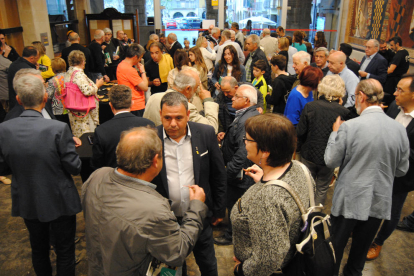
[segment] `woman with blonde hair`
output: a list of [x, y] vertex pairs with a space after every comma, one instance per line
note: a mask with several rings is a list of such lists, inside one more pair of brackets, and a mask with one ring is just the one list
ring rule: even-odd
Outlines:
[[206, 38], [202, 36], [197, 39], [196, 46], [199, 47], [201, 52], [208, 71], [211, 71], [214, 67], [214, 65], [216, 57], [216, 53], [214, 49], [213, 50], [212, 48], [210, 53], [208, 49], [207, 51], [208, 43], [209, 43]]
[[289, 46], [289, 40], [285, 37], [281, 37], [280, 39], [279, 37], [279, 42], [278, 46], [280, 51], [279, 50], [278, 55], [283, 55], [286, 59], [286, 64], [285, 68], [279, 68], [287, 72], [287, 68], [289, 61], [289, 52], [288, 54]]
[[329, 75], [324, 77], [318, 87], [318, 100], [306, 104], [302, 112], [299, 123], [296, 130], [302, 159], [301, 160], [309, 169], [316, 183], [315, 204], [317, 205], [325, 203], [326, 196], [331, 180], [333, 176], [334, 170], [327, 167], [324, 160], [324, 155], [328, 140], [332, 130], [332, 126], [339, 115], [344, 119], [348, 118], [349, 110], [341, 105], [346, 92], [344, 82], [339, 75]]
[[202, 84], [204, 89], [207, 89], [207, 78], [208, 70], [201, 52], [199, 47], [196, 46], [189, 49], [189, 58], [191, 62], [193, 68], [194, 68], [199, 72], [201, 84]]
[[52, 106], [53, 112], [57, 120], [64, 122], [69, 124], [68, 114], [67, 116], [68, 111], [64, 107], [61, 100], [61, 95], [63, 91], [64, 87], [64, 79], [66, 71], [66, 62], [61, 58], [54, 58], [51, 62], [51, 67], [55, 75], [55, 76], [48, 81], [47, 92], [52, 102]]
[[52, 77], [55, 75], [53, 71], [51, 66], [51, 62], [50, 58], [46, 55], [46, 49], [42, 42], [38, 41], [35, 41], [31, 44], [38, 50], [40, 59], [36, 62], [39, 64], [39, 70], [41, 71], [41, 75], [45, 81], [47, 81]]
[[69, 119], [73, 135], [77, 137], [81, 137], [83, 133], [94, 132], [95, 128], [99, 125], [99, 103], [96, 98], [98, 90], [104, 83], [103, 78], [96, 80], [96, 84], [88, 78], [84, 72], [85, 65], [86, 61], [85, 56], [82, 52], [78, 50], [74, 50], [69, 54], [68, 58], [69, 68], [64, 78], [64, 83], [72, 82], [77, 85], [81, 92], [86, 96], [91, 96], [95, 97], [96, 108], [88, 112], [81, 112], [69, 111]]

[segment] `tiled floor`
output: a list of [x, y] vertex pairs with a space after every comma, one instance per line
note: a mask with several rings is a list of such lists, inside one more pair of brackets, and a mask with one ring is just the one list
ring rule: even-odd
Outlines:
[[[0, 184], [0, 275], [35, 275], [31, 262], [31, 253], [28, 234], [22, 218], [16, 217], [11, 217], [11, 209], [10, 186]], [[414, 275], [414, 263], [413, 259], [414, 255], [414, 233], [409, 233], [396, 230], [386, 242], [379, 258], [373, 261], [366, 263], [363, 276], [396, 275]], [[218, 263], [219, 276], [231, 276], [234, 263], [232, 259], [233, 255], [233, 250], [232, 246], [215, 246]], [[76, 270], [77, 275], [87, 275], [87, 263], [85, 245], [84, 230], [85, 226], [82, 213], [77, 215], [77, 235], [82, 238], [76, 246], [76, 252], [82, 256], [83, 260], [77, 265]], [[403, 211], [403, 216], [407, 215], [414, 210], [414, 193], [410, 193], [407, 198]], [[189, 267], [188, 271], [188, 275], [200, 275], [193, 256], [189, 255], [187, 262]], [[219, 236], [225, 227], [221, 226], [215, 229], [214, 236]], [[79, 190], [82, 184], [80, 177], [75, 177], [76, 184]], [[327, 202], [331, 201], [333, 189], [330, 189]], [[330, 203], [326, 207], [328, 213], [330, 208]], [[55, 257], [51, 252], [53, 261]], [[347, 256], [345, 252], [344, 262]], [[349, 251], [349, 243], [347, 249]]]

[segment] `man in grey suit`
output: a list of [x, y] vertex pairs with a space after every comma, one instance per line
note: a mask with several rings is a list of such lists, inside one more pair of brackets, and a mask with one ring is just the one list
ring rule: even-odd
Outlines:
[[75, 142], [67, 124], [54, 120], [46, 120], [41, 113], [48, 98], [46, 91], [41, 80], [35, 76], [28, 74], [17, 79], [14, 85], [17, 95], [17, 100], [19, 104], [24, 106], [25, 110], [19, 117], [0, 124], [0, 175], [13, 174], [11, 190], [12, 200], [12, 216], [19, 216], [23, 218], [29, 232], [32, 251], [32, 261], [34, 269], [37, 275], [52, 275], [52, 269], [49, 257], [49, 233], [54, 235], [56, 243], [57, 265], [57, 275], [75, 275], [75, 250], [76, 214], [81, 211], [80, 198], [71, 176], [79, 174], [81, 167], [81, 162], [75, 150]]
[[333, 126], [333, 131], [329, 138], [324, 158], [327, 166], [331, 168], [340, 167], [338, 179], [336, 183], [332, 203], [331, 213], [333, 228], [333, 244], [336, 256], [336, 266], [335, 275], [338, 275], [344, 249], [352, 232], [352, 244], [347, 263], [344, 269], [343, 275], [361, 275], [370, 245], [383, 219], [389, 220], [391, 215], [391, 207], [393, 183], [394, 177], [400, 177], [406, 174], [409, 167], [409, 143], [405, 128], [399, 123], [387, 116], [379, 106], [384, 94], [381, 84], [376, 79], [370, 79], [359, 82], [355, 92], [355, 107], [360, 117], [344, 122], [338, 117]]

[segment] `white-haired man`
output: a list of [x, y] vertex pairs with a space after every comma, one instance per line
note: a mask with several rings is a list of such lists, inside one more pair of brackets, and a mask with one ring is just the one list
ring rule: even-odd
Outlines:
[[378, 80], [383, 86], [387, 77], [388, 63], [386, 59], [382, 55], [378, 54], [379, 48], [379, 42], [375, 39], [371, 39], [366, 43], [365, 50], [366, 54], [361, 61], [360, 69], [358, 72], [361, 80], [366, 79], [372, 78]]
[[177, 37], [176, 34], [172, 33], [170, 33], [169, 35], [168, 33], [167, 39], [168, 43], [172, 46], [171, 47], [169, 51], [170, 55], [174, 60], [174, 55], [177, 49], [183, 49], [182, 45], [177, 41]]
[[101, 46], [104, 40], [104, 34], [103, 30], [99, 29], [97, 29], [94, 34], [94, 39], [87, 48], [90, 50], [92, 58], [92, 64], [90, 64], [90, 72], [93, 82], [97, 79], [101, 79], [103, 76], [106, 83], [110, 80], [105, 71], [105, 57], [103, 53], [102, 54], [102, 50]]
[[[260, 114], [256, 109], [257, 97], [257, 92], [255, 88], [249, 85], [241, 85], [237, 90], [232, 99], [232, 106], [236, 111], [236, 115], [234, 121], [228, 128], [224, 137], [222, 151], [227, 173], [227, 199], [226, 206], [230, 213], [231, 209], [237, 201], [254, 182], [251, 177], [244, 175], [243, 168], [250, 167], [253, 163], [247, 159], [247, 152], [245, 146], [244, 139], [246, 134], [245, 129], [245, 121], [249, 118]], [[217, 245], [227, 245], [232, 244], [232, 228], [229, 216], [229, 223], [224, 235], [214, 239]]]
[[307, 52], [301, 51], [299, 51], [292, 56], [293, 62], [293, 69], [295, 70], [296, 76], [296, 80], [293, 84], [292, 89], [296, 87], [296, 86], [300, 84], [299, 77], [300, 74], [305, 67], [310, 66], [311, 57], [310, 56]]
[[216, 61], [216, 65], [221, 60], [223, 53], [223, 49], [228, 45], [230, 45], [234, 46], [237, 52], [240, 63], [243, 64], [245, 60], [245, 57], [243, 51], [238, 43], [234, 42], [231, 41], [231, 35], [229, 30], [225, 30], [222, 32], [221, 39], [224, 42], [217, 48]]
[[260, 41], [260, 47], [263, 47], [264, 50], [263, 50], [266, 55], [267, 56], [271, 56], [277, 52], [278, 52], [278, 39], [274, 37], [271, 37], [270, 32], [271, 34], [270, 29], [266, 28], [265, 28], [262, 33], [263, 37]]
[[[218, 27], [214, 27], [211, 31], [211, 35], [207, 37], [208, 40], [212, 42], [213, 42], [214, 46], [214, 47], [218, 46], [219, 42], [219, 40], [221, 33], [220, 29]], [[216, 51], [218, 50], [216, 49], [215, 49]]]

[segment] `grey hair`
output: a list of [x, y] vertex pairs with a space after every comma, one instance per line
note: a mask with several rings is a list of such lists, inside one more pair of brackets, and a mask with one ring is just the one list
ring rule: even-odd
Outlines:
[[159, 38], [157, 34], [153, 33], [155, 34], [151, 34], [149, 37], [150, 40], [153, 40], [154, 37], [158, 37]]
[[221, 31], [220, 30], [218, 27], [214, 27], [211, 32], [211, 34], [214, 34]]
[[37, 76], [35, 75], [41, 76], [41, 75], [40, 71], [35, 69], [29, 68], [24, 68], [26, 69], [21, 69], [18, 71], [16, 73], [13, 79], [13, 88], [15, 91], [17, 90], [15, 86], [15, 84], [19, 78], [25, 75], [30, 75]]
[[79, 34], [78, 34], [74, 32], [73, 31], [70, 35], [69, 33], [69, 41], [72, 42], [79, 40]]
[[170, 33], [169, 35], [168, 33], [168, 38], [172, 39], [173, 41], [177, 41], [177, 37], [176, 34], [172, 33]]
[[236, 34], [235, 31], [230, 29], [229, 31], [231, 35], [235, 34], [234, 35]]
[[262, 35], [270, 35], [271, 31], [270, 33], [270, 29], [266, 28], [265, 28], [262, 33], [264, 34]]
[[324, 96], [326, 100], [331, 101], [336, 101], [340, 99], [341, 98], [343, 98], [346, 92], [345, 84], [344, 82], [340, 76], [335, 74], [336, 75], [329, 75], [325, 76], [319, 84], [317, 89], [319, 93], [318, 95], [318, 99], [322, 96]]
[[196, 81], [192, 75], [191, 74], [192, 71], [189, 69], [183, 69], [185, 70], [181, 70], [176, 76], [174, 80], [174, 86], [175, 86], [181, 91], [183, 91], [186, 87], [190, 86], [194, 89], [197, 84]]
[[382, 86], [377, 80], [371, 78], [369, 79], [363, 80], [359, 82], [356, 89], [355, 94], [360, 91], [364, 93], [367, 97], [367, 102], [371, 104], [380, 104], [384, 96], [384, 94]]
[[95, 41], [97, 38], [98, 40], [102, 38], [104, 35], [105, 34], [103, 30], [99, 29], [95, 31], [94, 37]]
[[327, 57], [329, 56], [329, 52], [327, 48], [323, 47], [317, 47], [319, 48], [315, 49], [315, 53], [323, 51], [325, 52], [325, 56]]
[[237, 91], [241, 91], [243, 92], [243, 96], [248, 98], [250, 101], [251, 105], [253, 105], [257, 104], [257, 91], [253, 86], [246, 84], [244, 84], [240, 86]]
[[227, 40], [231, 38], [231, 34], [229, 30], [224, 30], [221, 34], [222, 39], [224, 36]]
[[234, 77], [230, 76], [225, 76], [227, 77], [222, 78], [221, 84], [222, 86], [227, 83], [233, 88], [238, 85], [238, 83], [236, 79]]
[[104, 29], [103, 28], [104, 34], [111, 33], [112, 35], [112, 30], [109, 28], [105, 28]]
[[[145, 173], [147, 169], [151, 167], [153, 158], [158, 154], [158, 158], [162, 158], [162, 143], [156, 131], [153, 129], [145, 127], [136, 127], [122, 132], [119, 143], [116, 149], [116, 156], [118, 167], [127, 172], [137, 175]], [[133, 132], [134, 136], [127, 139], [125, 137]]]
[[162, 111], [164, 104], [171, 107], [172, 106], [180, 106], [182, 103], [184, 106], [186, 111], [188, 111], [188, 100], [182, 93], [178, 92], [169, 92], [165, 94], [161, 100], [160, 107]]
[[258, 48], [260, 45], [260, 39], [258, 35], [254, 34], [250, 35], [247, 37], [250, 38], [253, 44], [256, 44]]
[[86, 60], [85, 56], [83, 52], [79, 50], [75, 50], [71, 51], [68, 57], [68, 60], [69, 66], [76, 66], [81, 64], [83, 62], [81, 61], [86, 61]]
[[368, 42], [371, 41], [374, 43], [374, 47], [379, 48], [379, 41], [375, 39], [371, 39], [369, 40], [368, 41]]
[[308, 53], [304, 51], [300, 51], [296, 53], [292, 56], [292, 58], [297, 57], [299, 57], [301, 63], [304, 64], [306, 61], [309, 66], [310, 64], [311, 58], [309, 54], [310, 53]]
[[14, 88], [22, 103], [25, 108], [33, 108], [37, 107], [42, 104], [45, 94], [45, 88], [42, 82], [39, 78], [35, 76], [30, 74], [26, 74], [18, 78], [14, 84]]

